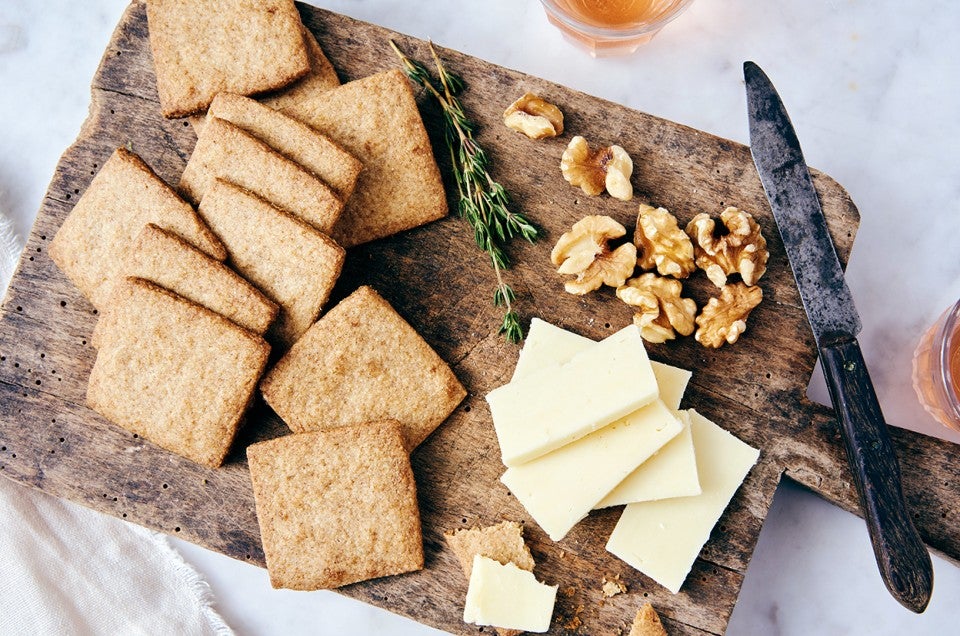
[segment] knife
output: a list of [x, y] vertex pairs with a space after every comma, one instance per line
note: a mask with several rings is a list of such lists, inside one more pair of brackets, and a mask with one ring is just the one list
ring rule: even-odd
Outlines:
[[744, 62], [751, 152], [784, 245], [821, 359], [831, 399], [839, 421], [847, 456], [882, 578], [891, 594], [906, 608], [921, 614], [929, 603], [933, 582], [931, 558], [913, 523], [903, 498], [899, 468], [886, 425], [856, 337], [862, 327], [794, 130], [778, 94], [764, 72], [754, 62]]

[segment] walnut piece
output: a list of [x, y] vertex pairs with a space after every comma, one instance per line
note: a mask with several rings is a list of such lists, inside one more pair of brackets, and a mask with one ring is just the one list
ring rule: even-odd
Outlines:
[[707, 348], [718, 348], [725, 343], [733, 344], [746, 329], [746, 321], [750, 313], [761, 301], [763, 296], [761, 288], [757, 286], [750, 286], [740, 282], [722, 287], [720, 298], [711, 298], [696, 319], [697, 329], [695, 339]]
[[656, 269], [659, 274], [682, 279], [686, 278], [696, 270], [694, 259], [694, 249], [689, 236], [679, 228], [677, 220], [670, 212], [661, 207], [657, 208], [643, 204], [639, 208], [634, 241], [638, 254], [638, 264], [640, 268], [647, 271]]
[[596, 215], [586, 217], [574, 224], [570, 231], [561, 236], [551, 253], [551, 262], [558, 267], [559, 274], [575, 274], [576, 278], [565, 283], [565, 288], [568, 293], [582, 295], [599, 288], [603, 284], [614, 287], [622, 285], [633, 272], [636, 262], [636, 250], [633, 244], [627, 243], [611, 251], [609, 247], [609, 241], [624, 236], [627, 229], [610, 217]]
[[505, 126], [524, 134], [531, 139], [539, 139], [556, 136], [563, 133], [563, 113], [554, 105], [547, 102], [535, 94], [526, 93], [505, 110], [503, 116]]
[[675, 338], [677, 333], [686, 336], [694, 331], [694, 320], [697, 309], [695, 301], [688, 298], [681, 298], [682, 284], [679, 280], [661, 277], [654, 273], [646, 273], [629, 280], [617, 289], [617, 296], [626, 303], [639, 309], [634, 316], [633, 321], [640, 329], [642, 338], [652, 343], [661, 343]]
[[586, 195], [595, 196], [601, 194], [605, 189], [612, 197], [628, 202], [633, 197], [633, 188], [630, 180], [633, 170], [633, 162], [624, 149], [616, 145], [591, 151], [587, 142], [582, 136], [574, 136], [563, 153], [560, 166], [563, 176], [571, 185], [580, 187]]
[[747, 285], [753, 286], [765, 272], [768, 255], [766, 243], [759, 226], [750, 214], [734, 207], [728, 207], [721, 214], [721, 220], [728, 233], [717, 236], [715, 221], [706, 214], [702, 213], [694, 217], [686, 227], [686, 232], [694, 241], [696, 265], [705, 271], [709, 279], [718, 287], [722, 287], [727, 283], [727, 276], [738, 273]]

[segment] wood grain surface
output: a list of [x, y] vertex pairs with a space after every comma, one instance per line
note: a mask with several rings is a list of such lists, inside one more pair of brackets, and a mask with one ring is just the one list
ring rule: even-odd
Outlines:
[[[568, 295], [548, 259], [552, 245], [571, 224], [586, 214], [610, 214], [632, 230], [639, 201], [666, 206], [684, 223], [701, 210], [717, 215], [728, 204], [751, 211], [759, 220], [771, 252], [768, 273], [759, 281], [766, 298], [750, 319], [748, 331], [735, 346], [709, 351], [690, 338], [650, 347], [650, 357], [695, 371], [682, 406], [695, 408], [762, 451], [760, 460], [724, 514], [679, 594], [670, 593], [603, 550], [621, 508], [593, 513], [560, 542], [551, 542], [498, 480], [503, 470], [484, 394], [509, 379], [519, 350], [496, 334], [501, 314], [492, 305], [494, 277], [465, 222], [455, 216], [350, 251], [334, 302], [364, 283], [374, 286], [452, 366], [470, 394], [455, 412], [413, 455], [424, 529], [426, 568], [421, 572], [352, 585], [341, 592], [453, 633], [476, 633], [478, 629], [461, 622], [466, 583], [457, 560], [443, 542], [443, 531], [507, 519], [525, 521], [539, 579], [561, 586], [551, 634], [611, 634], [624, 632], [643, 601], [653, 602], [670, 634], [718, 634], [724, 631], [778, 481], [785, 474], [847, 510], [856, 511], [857, 503], [833, 410], [806, 401], [805, 390], [815, 362], [815, 345], [747, 147], [445, 49], [441, 55], [469, 84], [463, 100], [493, 161], [492, 172], [514, 196], [516, 205], [544, 229], [540, 243], [512, 247], [515, 266], [508, 273], [525, 326], [534, 315], [597, 340], [630, 323], [631, 311], [608, 288], [583, 298]], [[114, 148], [129, 145], [170, 184], [176, 184], [197, 139], [186, 120], [166, 120], [160, 115], [143, 3], [133, 2], [118, 25], [93, 82], [90, 117], [58, 164], [0, 314], [0, 474], [44, 491], [261, 566], [263, 559], [244, 449], [250, 442], [289, 433], [262, 402], [255, 405], [224, 468], [211, 471], [164, 451], [106, 422], [84, 405], [87, 378], [96, 353], [89, 344], [97, 313], [47, 257], [47, 244]], [[891, 434], [901, 462], [906, 499], [926, 544], [954, 562], [960, 557], [960, 466], [955, 445], [895, 428]], [[418, 59], [429, 60], [426, 43], [319, 9], [299, 7], [344, 82], [398, 66], [387, 39]], [[620, 143], [634, 158], [636, 199], [628, 204], [606, 197], [586, 197], [559, 177], [559, 157], [572, 134], [583, 134], [593, 143]], [[535, 142], [502, 127], [501, 111], [524, 91], [536, 91], [565, 111], [567, 132], [558, 139]], [[814, 170], [814, 179], [841, 259], [848, 258], [858, 221], [857, 210], [839, 184]], [[442, 148], [439, 112], [422, 93], [417, 99], [438, 155], [453, 209], [455, 189]], [[601, 592], [603, 578], [617, 575], [629, 592], [606, 600]], [[685, 286], [700, 304], [714, 291], [702, 274]]]

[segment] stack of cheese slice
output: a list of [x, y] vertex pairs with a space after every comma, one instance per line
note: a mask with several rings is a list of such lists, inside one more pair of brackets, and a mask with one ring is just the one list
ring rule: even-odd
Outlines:
[[638, 329], [632, 325], [597, 343], [534, 318], [511, 382], [487, 395], [506, 469], [502, 481], [553, 540], [560, 540], [593, 509], [623, 504], [628, 505], [607, 546], [608, 550], [676, 593], [719, 517], [758, 456], [758, 452], [693, 411], [677, 410], [691, 372], [649, 361]]

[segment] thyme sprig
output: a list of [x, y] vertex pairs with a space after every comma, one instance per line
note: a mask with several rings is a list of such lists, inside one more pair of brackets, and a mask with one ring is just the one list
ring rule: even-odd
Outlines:
[[494, 306], [504, 307], [504, 317], [499, 331], [511, 342], [518, 342], [524, 338], [518, 313], [514, 309], [515, 294], [511, 286], [504, 281], [503, 272], [511, 266], [505, 249], [508, 242], [515, 237], [521, 237], [532, 243], [538, 238], [538, 229], [521, 214], [510, 210], [510, 198], [503, 186], [494, 180], [489, 173], [490, 160], [487, 154], [474, 138], [475, 127], [466, 114], [458, 97], [465, 87], [463, 80], [445, 68], [431, 42], [429, 46], [437, 72], [436, 81], [425, 66], [403, 54], [392, 39], [390, 45], [401, 61], [408, 77], [431, 93], [442, 109], [444, 125], [444, 136], [458, 190], [458, 213], [473, 227], [476, 245], [489, 256], [496, 276], [497, 286], [493, 296]]

